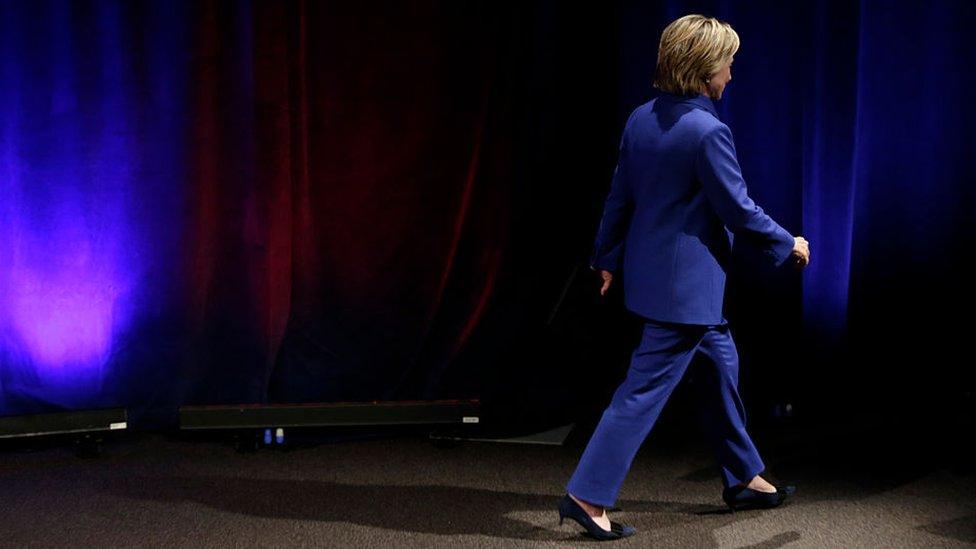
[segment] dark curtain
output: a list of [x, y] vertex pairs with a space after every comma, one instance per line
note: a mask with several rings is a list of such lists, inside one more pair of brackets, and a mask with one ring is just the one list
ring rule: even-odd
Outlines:
[[737, 242], [737, 267], [728, 290], [728, 310], [743, 360], [742, 389], [750, 406], [763, 412], [786, 400], [814, 415], [971, 392], [974, 378], [954, 352], [973, 293], [964, 264], [974, 230], [972, 72], [968, 34], [976, 15], [969, 2], [905, 3], [630, 2], [586, 7], [558, 1], [515, 5], [486, 2], [6, 2], [0, 11], [0, 415], [126, 405], [136, 426], [173, 425], [178, 404], [480, 398], [488, 421], [517, 431], [539, 428], [600, 411], [626, 367], [638, 320], [621, 312], [618, 292], [599, 300], [586, 264], [624, 120], [632, 109], [655, 95], [650, 83], [661, 29], [677, 16], [696, 11], [729, 20], [743, 39], [719, 113], [732, 129], [740, 162], [754, 198], [786, 228], [811, 240], [814, 261], [804, 275], [765, 266], [745, 238]]
[[[199, 23], [192, 72], [201, 76], [192, 90], [193, 133], [188, 276], [193, 332], [198, 345], [182, 376], [187, 382], [185, 398], [195, 401], [309, 401], [435, 398], [442, 367], [450, 363], [478, 321], [493, 288], [507, 223], [506, 187], [495, 182], [503, 175], [504, 140], [485, 139], [497, 130], [496, 61], [489, 37], [498, 35], [497, 22], [476, 6], [389, 4], [378, 18], [374, 7], [316, 2], [241, 4], [233, 7], [221, 2], [205, 5], [192, 18]], [[210, 383], [199, 383], [204, 371]]]
[[447, 3], [366, 5], [314, 2], [7, 2], [3, 3], [4, 121], [4, 308], [3, 413], [119, 405], [147, 414], [147, 423], [171, 421], [179, 403], [211, 403], [476, 398], [481, 384], [477, 371], [446, 388], [439, 382], [477, 326], [495, 286], [509, 219], [507, 144], [499, 100], [497, 47], [506, 21], [474, 4]]

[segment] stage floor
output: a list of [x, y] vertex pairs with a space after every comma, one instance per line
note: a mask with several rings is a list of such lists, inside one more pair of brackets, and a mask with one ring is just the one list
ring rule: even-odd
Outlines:
[[[127, 433], [124, 438], [106, 443], [101, 457], [80, 460], [68, 445], [29, 451], [11, 449], [0, 450], [0, 547], [79, 547], [283, 547], [504, 547], [590, 543], [572, 521], [559, 527], [556, 504], [587, 439], [585, 431], [562, 447], [471, 441], [440, 448], [421, 436], [399, 436], [300, 445], [288, 451], [263, 449], [251, 454], [238, 453], [226, 440], [189, 438], [163, 433]], [[652, 435], [636, 457], [612, 517], [637, 527], [636, 536], [614, 543], [619, 546], [704, 547], [966, 547], [976, 544], [976, 478], [971, 471], [905, 455], [881, 464], [870, 446], [856, 448], [859, 457], [848, 457], [852, 442], [842, 437], [825, 441], [791, 434], [756, 440], [767, 461], [770, 480], [794, 482], [799, 488], [795, 500], [780, 509], [727, 513], [720, 499], [721, 483], [705, 445], [694, 441]]]

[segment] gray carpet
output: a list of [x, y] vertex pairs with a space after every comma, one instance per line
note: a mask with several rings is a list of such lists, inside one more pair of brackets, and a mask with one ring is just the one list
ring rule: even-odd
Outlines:
[[[5, 448], [0, 453], [0, 547], [496, 547], [593, 544], [573, 522], [559, 526], [555, 506], [581, 452], [586, 432], [562, 447], [468, 441], [453, 447], [438, 447], [419, 435], [299, 445], [287, 451], [266, 448], [252, 454], [238, 453], [227, 440], [190, 438], [164, 433], [131, 433], [105, 443], [100, 457], [81, 460], [68, 445], [29, 450]], [[639, 533], [613, 546], [710, 547], [959, 547], [976, 544], [976, 475], [930, 464], [875, 468], [874, 458], [850, 461], [845, 453], [824, 453], [787, 437], [762, 443], [773, 481], [789, 480], [799, 486], [796, 500], [780, 509], [727, 513], [720, 503], [720, 482], [710, 456], [700, 444], [657, 441], [652, 437], [639, 453], [623, 488], [613, 518], [634, 525]]]

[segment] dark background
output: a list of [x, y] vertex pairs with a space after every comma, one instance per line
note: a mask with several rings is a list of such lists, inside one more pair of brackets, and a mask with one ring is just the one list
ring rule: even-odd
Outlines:
[[[744, 238], [737, 241], [737, 265], [727, 293], [728, 314], [742, 359], [741, 390], [757, 429], [783, 419], [775, 407], [790, 403], [794, 420], [827, 424], [864, 414], [888, 425], [908, 426], [906, 440], [936, 424], [955, 434], [972, 420], [974, 379], [968, 341], [973, 298], [968, 256], [974, 241], [974, 57], [970, 36], [976, 16], [971, 2], [634, 2], [576, 6], [570, 2], [0, 2], [0, 299], [0, 415], [115, 406], [128, 406], [134, 428], [173, 427], [179, 404], [480, 398], [487, 431], [519, 434], [597, 417], [622, 378], [641, 325], [623, 309], [618, 289], [602, 300], [586, 263], [613, 169], [622, 125], [633, 108], [655, 96], [651, 83], [660, 33], [669, 21], [693, 11], [730, 21], [743, 41], [718, 112], [731, 128], [751, 196], [782, 225], [811, 241], [812, 265], [802, 274], [768, 267]], [[688, 405], [681, 390], [662, 418], [663, 429], [682, 428]]]

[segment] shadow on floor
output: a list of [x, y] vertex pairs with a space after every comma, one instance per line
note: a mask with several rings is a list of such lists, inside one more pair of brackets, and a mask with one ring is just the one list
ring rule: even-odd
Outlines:
[[[173, 477], [145, 475], [111, 479], [100, 484], [103, 489], [124, 497], [170, 503], [193, 502], [223, 511], [268, 518], [348, 523], [393, 530], [442, 535], [487, 535], [500, 538], [541, 541], [589, 540], [575, 522], [558, 526], [557, 496], [433, 485], [409, 486], [383, 485], [351, 485], [329, 482], [238, 478], [217, 476]], [[705, 545], [712, 543], [710, 531], [750, 517], [748, 513], [717, 513], [707, 516], [713, 506], [650, 501], [622, 500], [617, 503], [626, 511], [625, 520], [642, 528], [664, 528], [694, 521]], [[521, 512], [542, 513], [546, 516], [542, 525], [513, 517]]]

